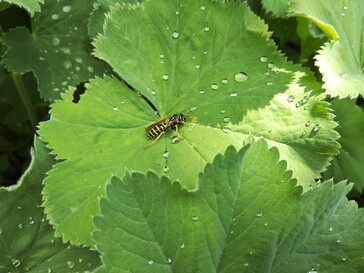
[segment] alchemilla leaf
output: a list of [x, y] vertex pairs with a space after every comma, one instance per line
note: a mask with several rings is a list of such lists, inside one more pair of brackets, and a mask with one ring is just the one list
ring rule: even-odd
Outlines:
[[315, 0], [301, 1], [294, 0], [292, 4], [292, 12], [297, 15], [302, 15], [307, 17], [312, 20], [330, 36], [334, 40], [324, 46], [316, 57], [317, 61], [316, 64], [323, 75], [324, 87], [329, 94], [333, 96], [348, 97], [357, 97], [359, 94], [364, 95], [364, 77], [363, 73], [364, 53], [364, 30], [363, 26], [364, 14], [364, 1], [360, 0], [351, 0], [339, 2], [334, 4], [329, 0], [323, 0], [317, 1]]
[[49, 156], [49, 151], [39, 139], [35, 139], [35, 147], [32, 153], [32, 163], [17, 185], [11, 189], [0, 188], [0, 198], [1, 202], [0, 213], [1, 222], [0, 223], [0, 272], [82, 272], [91, 271], [101, 263], [97, 253], [87, 248], [82, 248], [63, 243], [61, 239], [54, 237], [54, 230], [45, 217], [41, 199], [42, 181], [54, 163], [54, 159]]
[[17, 5], [24, 8], [33, 16], [35, 12], [39, 12], [40, 10], [40, 4], [44, 4], [44, 0], [6, 0], [4, 1], [5, 0], [1, 1], [0, 2], [5, 2]]
[[[122, 84], [118, 79], [106, 77], [92, 80], [78, 103], [74, 104], [71, 90], [66, 94], [63, 101], [57, 101], [52, 107], [52, 119], [41, 126], [40, 134], [63, 162], [58, 164], [45, 181], [45, 200], [50, 217], [58, 233], [75, 242], [92, 243], [91, 233], [94, 229], [91, 217], [99, 213], [98, 199], [105, 194], [105, 185], [112, 175], [124, 176], [126, 169], [144, 172], [150, 170], [161, 176], [167, 176], [172, 181], [177, 181], [187, 190], [197, 190], [198, 176], [207, 163], [211, 163], [217, 153], [223, 153], [230, 144], [240, 149], [247, 137], [266, 138], [270, 146], [277, 146], [281, 152], [281, 158], [286, 159], [294, 177], [307, 189], [325, 168], [331, 156], [337, 153], [338, 144], [335, 140], [339, 136], [333, 129], [336, 125], [327, 103], [322, 101], [315, 81], [305, 70], [286, 61], [269, 38], [266, 25], [242, 3], [226, 3], [204, 0], [186, 2], [180, 0], [166, 1], [154, 0], [135, 5], [115, 5], [107, 15], [103, 35], [99, 35], [94, 44], [96, 48], [95, 55], [109, 63], [117, 74], [129, 84]], [[169, 129], [155, 142], [148, 140], [145, 128], [159, 120], [180, 113], [187, 115], [187, 125], [178, 126], [178, 132]], [[60, 189], [69, 196], [65, 201], [59, 194]], [[156, 114], [145, 98], [156, 107], [160, 117]], [[138, 92], [131, 91], [129, 85]]]
[[342, 148], [339, 155], [333, 159], [324, 176], [329, 178], [333, 177], [338, 181], [347, 179], [350, 182], [354, 183], [354, 189], [358, 192], [362, 192], [364, 188], [363, 163], [364, 161], [364, 114], [362, 109], [355, 104], [355, 100], [345, 99], [335, 100], [332, 102], [332, 106], [335, 112], [336, 118], [335, 118], [339, 125], [337, 129], [340, 135], [339, 143], [341, 144]]
[[22, 73], [30, 71], [33, 71], [38, 80], [39, 85], [38, 88], [41, 96], [47, 100], [54, 100], [61, 98], [61, 93], [67, 90], [68, 86], [75, 86], [81, 82], [88, 80], [91, 76], [102, 73], [106, 66], [98, 60], [90, 56], [87, 44], [89, 43], [87, 32], [87, 21], [93, 6], [93, 1], [82, 0], [78, 1], [61, 1], [49, 0], [42, 7], [42, 12], [37, 14], [31, 19], [32, 31], [24, 27], [19, 27], [6, 33], [2, 39], [7, 48], [2, 61], [8, 70]]
[[104, 264], [97, 272], [125, 272], [195, 272], [250, 272], [254, 273], [285, 272], [357, 272], [362, 268], [362, 258], [364, 238], [362, 227], [364, 219], [363, 210], [358, 210], [354, 202], [349, 202], [345, 196], [351, 187], [342, 182], [335, 186], [330, 180], [303, 194], [300, 187], [296, 187], [284, 162], [278, 162], [278, 150], [274, 148], [269, 150], [267, 144], [262, 140], [238, 152], [230, 147], [223, 156], [217, 156], [212, 165], [208, 165], [200, 179], [198, 192], [191, 193], [181, 190], [179, 185], [165, 178], [159, 179], [154, 173], [126, 175], [122, 181], [118, 178], [113, 178], [107, 190], [107, 198], [102, 200], [101, 205], [102, 216], [96, 217], [95, 222], [98, 229], [94, 234], [97, 248], [101, 253]]

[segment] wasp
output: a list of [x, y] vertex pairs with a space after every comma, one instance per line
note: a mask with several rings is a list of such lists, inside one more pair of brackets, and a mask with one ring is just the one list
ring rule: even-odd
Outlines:
[[178, 131], [178, 125], [182, 125], [187, 124], [187, 118], [198, 118], [195, 116], [186, 116], [186, 113], [193, 110], [189, 110], [184, 113], [175, 114], [169, 117], [164, 118], [152, 124], [145, 129], [146, 132], [149, 139], [151, 139], [155, 138], [151, 144], [148, 147], [152, 145], [165, 133], [168, 128], [172, 128], [170, 129], [175, 130], [180, 139], [181, 138], [182, 138]]

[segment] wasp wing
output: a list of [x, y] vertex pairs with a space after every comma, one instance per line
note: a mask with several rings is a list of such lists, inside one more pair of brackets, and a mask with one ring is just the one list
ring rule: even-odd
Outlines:
[[165, 118], [164, 118], [148, 126], [145, 130], [147, 132], [148, 132], [157, 125], [165, 123], [163, 124], [167, 125], [169, 123], [165, 121], [167, 121], [168, 119], [168, 122], [170, 118], [168, 117]]

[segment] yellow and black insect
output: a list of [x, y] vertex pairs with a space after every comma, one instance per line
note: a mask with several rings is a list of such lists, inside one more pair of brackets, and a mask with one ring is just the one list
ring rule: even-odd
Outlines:
[[169, 117], [164, 118], [152, 124], [145, 129], [146, 132], [149, 139], [157, 138], [147, 147], [148, 147], [155, 143], [165, 132], [168, 128], [171, 128], [172, 130], [176, 130], [176, 132], [181, 139], [182, 137], [178, 131], [178, 125], [182, 125], [187, 124], [187, 118], [198, 118], [195, 116], [186, 116], [185, 114], [192, 110], [190, 110], [184, 113], [175, 114]]

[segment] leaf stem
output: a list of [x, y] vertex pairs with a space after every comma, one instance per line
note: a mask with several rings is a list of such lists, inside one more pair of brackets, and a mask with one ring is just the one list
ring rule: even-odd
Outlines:
[[12, 72], [12, 77], [17, 90], [20, 97], [25, 107], [33, 131], [35, 131], [36, 123], [37, 125], [37, 120], [34, 107], [28, 93], [26, 88], [25, 87], [24, 82], [22, 77], [19, 73], [15, 72]]
[[[33, 131], [35, 131], [35, 128], [37, 123], [37, 119], [34, 107], [28, 93], [26, 88], [25, 87], [24, 82], [22, 77], [19, 73], [15, 72], [11, 72], [12, 76], [12, 78], [16, 87], [18, 93], [24, 105]], [[0, 56], [4, 53], [4, 49], [2, 43], [0, 43]], [[0, 38], [4, 37], [3, 36], [3, 31], [1, 25], [0, 26]]]

